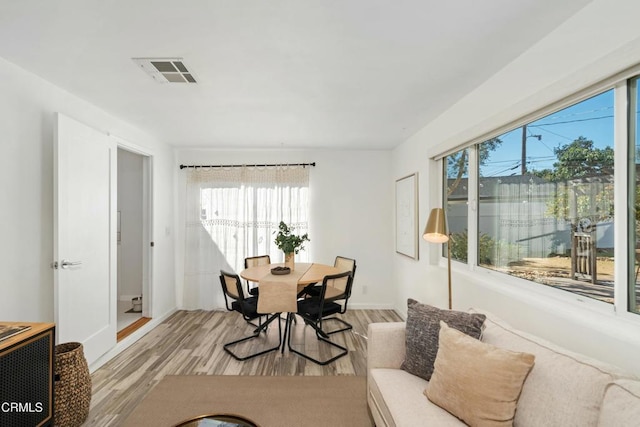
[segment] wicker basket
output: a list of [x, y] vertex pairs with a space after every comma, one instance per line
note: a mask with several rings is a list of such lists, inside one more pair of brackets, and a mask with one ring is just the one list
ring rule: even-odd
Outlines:
[[72, 342], [56, 345], [55, 350], [55, 372], [54, 425], [60, 427], [74, 427], [81, 426], [86, 420], [89, 413], [91, 398], [91, 379], [81, 343]]

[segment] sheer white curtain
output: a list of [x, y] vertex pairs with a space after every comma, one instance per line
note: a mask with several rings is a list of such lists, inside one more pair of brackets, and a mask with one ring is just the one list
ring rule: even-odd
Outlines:
[[[309, 180], [309, 167], [278, 166], [272, 167], [198, 168], [185, 170], [187, 174], [186, 205], [185, 259], [183, 305], [187, 309], [215, 309], [224, 307], [224, 300], [218, 277], [220, 269], [238, 273], [244, 268], [244, 257], [269, 254], [273, 262], [282, 262], [283, 255], [273, 242], [280, 220], [294, 227], [296, 235], [308, 232]], [[308, 254], [302, 250], [295, 259], [301, 262], [308, 261]]]

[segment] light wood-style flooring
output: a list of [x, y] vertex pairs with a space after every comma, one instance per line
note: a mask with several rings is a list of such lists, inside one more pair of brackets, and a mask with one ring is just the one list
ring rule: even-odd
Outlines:
[[[349, 351], [347, 355], [326, 366], [320, 366], [286, 350], [268, 353], [246, 361], [237, 361], [224, 351], [223, 344], [251, 334], [254, 328], [245, 322], [238, 313], [222, 311], [181, 311], [177, 312], [138, 341], [92, 374], [92, 386], [93, 390], [90, 414], [85, 426], [117, 426], [124, 420], [153, 387], [166, 375], [366, 375], [366, 336], [368, 323], [402, 321], [393, 310], [350, 310], [341, 317], [353, 325], [353, 330], [331, 335], [332, 340], [347, 347]], [[293, 325], [292, 344], [296, 349], [324, 359], [334, 353], [326, 344], [318, 341], [313, 330], [298, 318], [297, 323]], [[246, 354], [278, 342], [278, 325], [273, 321], [265, 337], [236, 347], [239, 353]], [[338, 329], [338, 322], [332, 322], [325, 325], [324, 330]]]

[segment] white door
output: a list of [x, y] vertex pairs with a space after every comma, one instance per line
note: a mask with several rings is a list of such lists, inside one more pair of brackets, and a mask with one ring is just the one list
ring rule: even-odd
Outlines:
[[55, 276], [54, 281], [56, 336], [58, 342], [82, 342], [87, 363], [92, 363], [116, 344], [116, 244], [115, 227], [117, 146], [107, 135], [63, 115], [57, 113], [54, 140], [54, 257]]

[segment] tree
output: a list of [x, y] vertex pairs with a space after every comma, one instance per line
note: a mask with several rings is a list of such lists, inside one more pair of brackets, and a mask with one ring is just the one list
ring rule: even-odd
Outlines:
[[532, 174], [546, 179], [551, 182], [566, 181], [574, 179], [593, 177], [613, 174], [614, 166], [614, 152], [611, 147], [599, 148], [594, 148], [594, 142], [581, 136], [572, 142], [554, 149], [554, 153], [558, 160], [554, 164], [552, 169], [547, 169], [539, 171], [532, 171]]
[[[459, 186], [463, 178], [468, 177], [468, 159], [469, 147], [447, 156], [447, 170], [446, 179], [447, 187], [446, 198], [449, 199], [449, 197]], [[502, 142], [499, 138], [493, 138], [480, 144], [478, 150], [479, 162], [481, 166], [488, 160], [490, 153], [496, 149]], [[449, 244], [452, 244], [452, 255], [454, 259], [466, 261], [467, 253], [467, 245], [466, 230], [461, 236], [459, 241], [454, 240]], [[449, 230], [456, 235], [456, 230]], [[447, 209], [451, 209], [448, 204]]]
[[594, 223], [610, 218], [613, 214], [613, 181], [609, 178], [613, 175], [614, 167], [614, 152], [611, 147], [595, 148], [592, 140], [580, 136], [571, 143], [555, 148], [554, 152], [558, 160], [554, 163], [553, 168], [539, 171], [532, 171], [531, 173], [557, 185], [556, 195], [547, 202], [547, 214], [557, 218], [561, 218], [571, 222], [573, 227], [577, 226], [578, 220], [583, 219], [588, 219]]
[[[451, 195], [459, 185], [462, 179], [468, 175], [468, 148], [447, 156], [447, 182], [448, 180], [447, 196]], [[498, 138], [493, 138], [479, 144], [479, 164], [482, 165], [488, 160], [491, 152], [498, 148], [502, 141]], [[450, 181], [452, 177], [454, 181]]]

